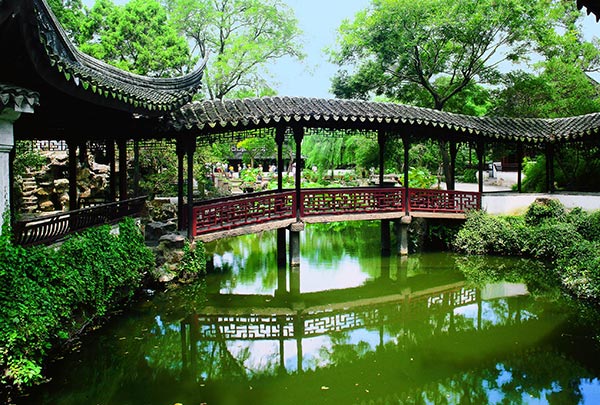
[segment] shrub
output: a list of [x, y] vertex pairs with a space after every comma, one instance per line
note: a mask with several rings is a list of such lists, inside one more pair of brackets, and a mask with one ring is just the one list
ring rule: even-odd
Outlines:
[[565, 208], [560, 201], [553, 199], [546, 199], [538, 198], [529, 206], [525, 214], [525, 221], [528, 226], [536, 226], [549, 219], [563, 219], [565, 215]]
[[596, 242], [582, 240], [569, 247], [558, 261], [557, 266], [559, 270], [559, 274], [563, 285], [577, 296], [581, 298], [598, 301], [600, 300], [600, 245]]
[[9, 230], [5, 228], [0, 236], [0, 380], [3, 385], [13, 385], [30, 384], [41, 378], [41, 363], [49, 348], [86, 323], [98, 316], [104, 314], [123, 300], [131, 297], [141, 281], [143, 273], [154, 265], [153, 253], [144, 245], [143, 236], [133, 219], [125, 219], [120, 225], [120, 235], [113, 235], [109, 226], [96, 227], [72, 236], [57, 249], [50, 247], [39, 247], [23, 248], [12, 243]]
[[528, 254], [536, 258], [546, 260], [554, 260], [562, 256], [573, 244], [584, 240], [573, 224], [560, 222], [546, 222], [532, 229], [530, 236], [530, 240], [528, 244]]
[[516, 221], [508, 219], [504, 217], [491, 216], [483, 211], [472, 211], [467, 216], [467, 220], [459, 232], [458, 232], [453, 244], [454, 249], [460, 252], [471, 254], [509, 254], [520, 255], [523, 251], [527, 238], [522, 237], [522, 232], [527, 232], [524, 226]]

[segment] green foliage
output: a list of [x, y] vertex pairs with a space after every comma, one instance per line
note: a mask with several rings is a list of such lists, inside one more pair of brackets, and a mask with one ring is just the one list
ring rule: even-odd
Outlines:
[[563, 256], [570, 246], [583, 240], [582, 236], [577, 232], [576, 227], [572, 224], [560, 222], [547, 221], [535, 226], [531, 231], [530, 236], [530, 241], [528, 245], [528, 254], [533, 257], [540, 259], [551, 261]]
[[280, 0], [163, 0], [178, 31], [184, 34], [193, 45], [192, 52], [201, 58], [208, 57], [207, 67], [204, 74], [205, 96], [211, 99], [221, 99], [234, 91], [238, 95], [262, 93], [269, 88], [265, 80], [267, 63], [286, 56], [302, 58], [298, 40], [301, 32], [291, 9]]
[[275, 154], [277, 147], [275, 141], [272, 137], [250, 137], [238, 142], [236, 146], [244, 150], [244, 162], [249, 163], [251, 167], [254, 167], [255, 161], [261, 158], [269, 158]]
[[593, 242], [585, 240], [578, 243], [573, 244], [563, 252], [557, 266], [560, 270], [560, 277], [564, 285], [577, 296], [589, 300], [600, 301], [600, 246], [598, 242]]
[[409, 188], [419, 188], [428, 189], [437, 182], [437, 177], [430, 173], [428, 169], [423, 167], [411, 167], [409, 171]]
[[206, 262], [205, 251], [204, 246], [202, 242], [196, 242], [194, 247], [190, 243], [186, 241], [183, 250], [183, 257], [181, 261], [181, 271], [185, 274], [195, 276], [206, 274]]
[[537, 226], [550, 219], [558, 220], [563, 218], [565, 214], [565, 208], [561, 202], [556, 199], [536, 199], [527, 209], [524, 216], [526, 224], [529, 226]]
[[189, 49], [184, 37], [178, 35], [177, 31], [168, 19], [166, 11], [157, 0], [131, 0], [123, 6], [116, 6], [106, 0], [98, 0], [90, 11], [82, 29], [85, 40], [81, 45], [82, 51], [127, 71], [143, 75], [149, 75], [162, 77], [175, 75], [184, 73], [189, 65], [194, 65], [190, 62]]
[[529, 240], [527, 237], [522, 238], [523, 233], [528, 234], [524, 222], [506, 217], [492, 216], [483, 211], [473, 211], [467, 214], [467, 221], [458, 233], [454, 241], [453, 245], [456, 250], [469, 254], [474, 254], [478, 255], [489, 254], [521, 255], [528, 244], [522, 242]]
[[567, 213], [561, 203], [553, 199], [532, 204], [523, 217], [503, 217], [491, 216], [483, 212], [473, 212], [469, 214], [466, 222], [456, 236], [453, 245], [456, 250], [470, 255], [496, 254], [517, 256], [521, 255], [551, 263], [553, 268], [544, 274], [548, 277], [555, 280], [575, 296], [591, 301], [600, 302], [600, 211], [589, 214], [580, 209], [574, 209]]
[[367, 96], [371, 91], [400, 99], [406, 94], [414, 94], [424, 90], [429, 96], [428, 106], [442, 110], [445, 104], [477, 78], [483, 83], [495, 83], [499, 76], [498, 63], [502, 61], [518, 61], [527, 54], [529, 41], [534, 35], [534, 28], [549, 23], [547, 14], [541, 13], [537, 2], [525, 3], [512, 0], [459, 1], [443, 0], [412, 1], [408, 0], [376, 0], [370, 9], [358, 13], [352, 21], [347, 21], [340, 27], [339, 50], [332, 55], [335, 62], [342, 66], [355, 65], [354, 74], [342, 70], [333, 81], [333, 92], [340, 97]]
[[143, 237], [134, 220], [126, 219], [119, 226], [119, 235], [112, 234], [109, 226], [93, 228], [71, 237], [58, 248], [46, 247], [23, 248], [12, 243], [9, 231], [5, 228], [0, 236], [0, 356], [1, 383], [18, 385], [29, 384], [40, 379], [40, 365], [45, 355], [52, 345], [66, 338], [80, 326], [99, 316], [104, 315], [122, 301], [130, 298], [142, 279], [142, 275], [154, 265], [154, 257], [150, 250], [145, 247]]
[[17, 176], [22, 176], [26, 173], [27, 169], [34, 170], [39, 170], [47, 163], [47, 159], [36, 149], [34, 149], [31, 141], [16, 140], [16, 149], [15, 158], [13, 166], [14, 174]]

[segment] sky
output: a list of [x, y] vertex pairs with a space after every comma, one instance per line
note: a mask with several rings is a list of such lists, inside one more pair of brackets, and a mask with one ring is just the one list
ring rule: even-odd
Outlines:
[[[304, 34], [303, 46], [306, 57], [302, 62], [291, 58], [284, 58], [268, 67], [272, 74], [268, 81], [280, 96], [294, 96], [328, 98], [334, 96], [329, 92], [331, 85], [331, 79], [334, 75], [338, 67], [328, 61], [328, 57], [324, 49], [328, 47], [334, 47], [338, 28], [344, 19], [352, 19], [357, 12], [368, 7], [370, 0], [282, 0], [293, 9], [299, 22], [299, 26]], [[600, 23], [596, 23], [593, 15], [585, 18], [584, 25], [584, 35], [589, 41], [593, 36], [600, 37]], [[94, 0], [82, 0], [89, 7], [93, 6]], [[129, 0], [112, 0], [117, 4], [124, 4]], [[594, 75], [595, 79], [600, 81], [600, 75]]]

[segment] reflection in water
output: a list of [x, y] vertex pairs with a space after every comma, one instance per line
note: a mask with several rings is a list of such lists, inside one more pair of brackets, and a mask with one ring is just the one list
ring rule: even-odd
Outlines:
[[[208, 247], [214, 255], [215, 274], [208, 276], [205, 281], [158, 295], [86, 339], [81, 350], [55, 365], [52, 382], [17, 404], [174, 404], [195, 405], [199, 404], [388, 403], [511, 403], [595, 403], [600, 400], [597, 325], [578, 322], [571, 308], [537, 287], [533, 298], [528, 284], [498, 280], [481, 285], [470, 284], [456, 268], [456, 257], [446, 253], [382, 258], [379, 254], [379, 227], [362, 224], [335, 233], [328, 227], [310, 227], [303, 235], [300, 272], [276, 267], [276, 232], [221, 241]], [[492, 265], [511, 267], [519, 263], [503, 260]]]

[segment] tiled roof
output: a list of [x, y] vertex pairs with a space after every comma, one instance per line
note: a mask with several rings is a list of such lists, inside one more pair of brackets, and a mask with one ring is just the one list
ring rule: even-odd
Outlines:
[[299, 125], [308, 128], [382, 130], [390, 132], [406, 131], [407, 125], [414, 129], [419, 128], [430, 132], [441, 131], [451, 136], [535, 143], [548, 141], [561, 142], [579, 139], [587, 135], [600, 133], [600, 113], [591, 114], [569, 118], [551, 119], [476, 117], [399, 104], [350, 100], [291, 97], [265, 97], [252, 99], [213, 101], [193, 102], [172, 113], [167, 123], [168, 128], [180, 131], [188, 130], [200, 134], [222, 133], [257, 128]]
[[2, 83], [0, 83], [0, 113], [5, 108], [9, 108], [18, 112], [33, 112], [35, 106], [39, 104], [39, 94], [29, 90], [14, 86]]
[[[20, 0], [21, 4], [13, 1], [13, 7], [19, 11], [18, 15], [21, 19], [24, 44], [42, 78], [48, 80], [47, 71], [53, 71], [59, 78], [58, 87], [63, 88], [66, 93], [79, 94], [91, 101], [99, 100], [104, 104], [108, 103], [116, 109], [141, 113], [147, 115], [160, 115], [176, 109], [189, 102], [200, 86], [205, 62], [196, 70], [188, 75], [175, 78], [157, 78], [133, 74], [114, 67], [80, 52], [71, 42], [53, 14], [45, 0]], [[17, 40], [14, 38], [2, 38], [2, 41], [9, 40]], [[57, 85], [56, 80], [53, 85]]]

